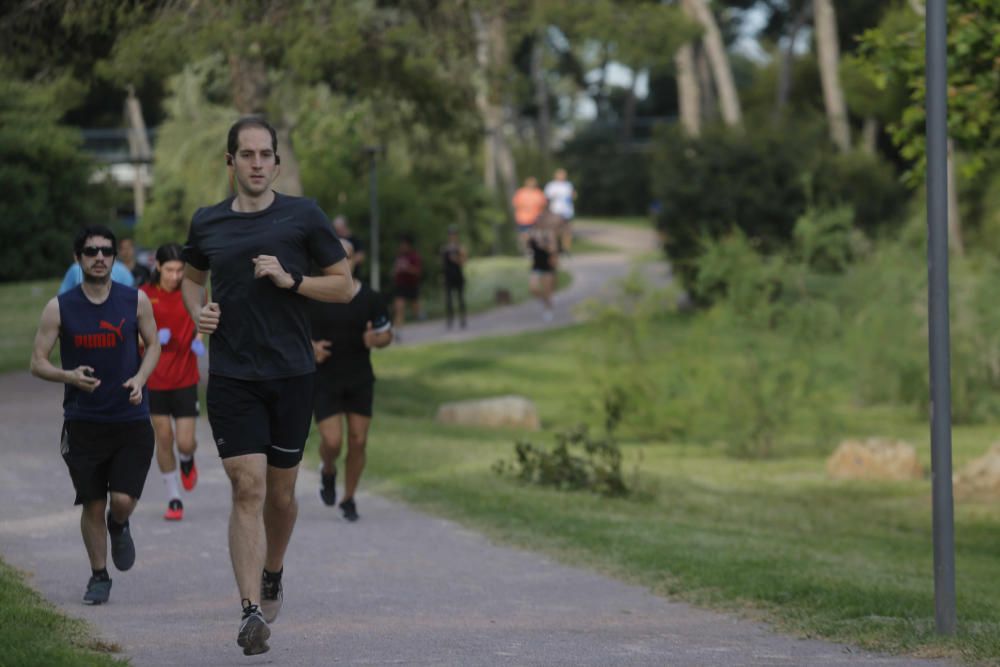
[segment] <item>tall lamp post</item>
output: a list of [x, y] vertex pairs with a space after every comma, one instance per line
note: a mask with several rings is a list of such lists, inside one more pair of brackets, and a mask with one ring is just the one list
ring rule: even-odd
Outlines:
[[954, 635], [956, 628], [956, 609], [952, 472], [950, 358], [948, 261], [947, 122], [947, 27], [946, 0], [927, 0], [925, 16], [926, 118], [927, 170], [929, 345], [930, 359], [930, 384], [932, 407], [931, 423], [935, 613], [936, 628], [939, 634]]
[[381, 146], [369, 146], [364, 149], [369, 158], [370, 165], [369, 178], [370, 233], [371, 254], [370, 277], [371, 288], [376, 291], [380, 290], [380, 251], [377, 166], [378, 156], [382, 149]]

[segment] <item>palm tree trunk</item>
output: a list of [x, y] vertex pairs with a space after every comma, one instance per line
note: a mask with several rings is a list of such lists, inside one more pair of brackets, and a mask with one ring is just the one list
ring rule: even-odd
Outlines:
[[538, 146], [546, 166], [549, 164], [551, 151], [551, 111], [549, 101], [549, 92], [544, 65], [545, 43], [545, 28], [538, 30], [535, 36], [532, 52], [531, 65], [531, 72], [534, 89], [535, 105], [537, 110], [536, 131]]
[[731, 67], [719, 29], [711, 10], [704, 0], [682, 0], [683, 9], [701, 24], [704, 30], [703, 41], [714, 78], [716, 91], [719, 97], [721, 114], [724, 121], [729, 127], [739, 127], [742, 123], [742, 116], [740, 104]]
[[839, 76], [840, 55], [835, 11], [831, 0], [813, 0], [814, 22], [819, 67], [831, 139], [841, 152], [850, 151], [851, 144], [846, 103]]
[[677, 79], [680, 117], [681, 124], [686, 134], [693, 137], [700, 137], [701, 123], [701, 111], [699, 87], [695, 69], [694, 49], [693, 43], [689, 42], [680, 47], [674, 57], [677, 74]]

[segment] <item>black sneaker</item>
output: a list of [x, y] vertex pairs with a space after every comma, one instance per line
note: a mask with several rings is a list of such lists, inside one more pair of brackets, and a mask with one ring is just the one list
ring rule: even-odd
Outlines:
[[360, 518], [356, 508], [355, 500], [352, 497], [343, 501], [339, 506], [345, 519], [351, 522], [355, 522]]
[[106, 603], [109, 599], [112, 582], [111, 578], [99, 579], [95, 576], [91, 576], [88, 582], [87, 588], [83, 600], [83, 604], [96, 605]]
[[115, 566], [119, 571], [127, 571], [134, 565], [136, 555], [134, 543], [130, 533], [129, 521], [127, 521], [122, 525], [120, 529], [113, 529], [112, 524], [116, 525], [109, 509], [106, 519], [111, 542], [112, 559]]
[[261, 590], [261, 602], [260, 607], [264, 620], [269, 624], [274, 622], [281, 609], [283, 601], [283, 589], [280, 574], [276, 577], [265, 571], [262, 575]]
[[253, 655], [265, 653], [270, 648], [267, 642], [271, 632], [257, 605], [249, 605], [244, 608], [241, 622], [238, 633], [237, 644], [243, 649], [244, 655]]
[[321, 477], [321, 487], [320, 492], [321, 498], [325, 505], [333, 507], [336, 503], [336, 489], [335, 485], [336, 479], [336, 469], [330, 474], [323, 473], [321, 465], [320, 471]]

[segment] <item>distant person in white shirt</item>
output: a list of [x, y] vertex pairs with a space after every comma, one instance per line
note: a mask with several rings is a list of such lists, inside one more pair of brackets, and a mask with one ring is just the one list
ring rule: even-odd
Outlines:
[[567, 178], [567, 172], [561, 167], [554, 172], [554, 178], [545, 186], [544, 192], [549, 204], [549, 211], [562, 219], [559, 232], [560, 244], [560, 249], [567, 252], [571, 249], [573, 235], [571, 223], [574, 216], [574, 204], [577, 194], [573, 185]]

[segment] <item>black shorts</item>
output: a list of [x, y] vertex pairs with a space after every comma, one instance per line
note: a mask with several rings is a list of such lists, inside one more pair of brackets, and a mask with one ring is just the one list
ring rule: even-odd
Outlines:
[[324, 382], [318, 377], [314, 388], [313, 410], [316, 423], [335, 415], [348, 413], [371, 417], [372, 413], [374, 392], [374, 380], [347, 386]]
[[138, 499], [142, 492], [154, 450], [154, 433], [149, 419], [136, 421], [103, 423], [72, 420], [64, 421], [61, 439], [61, 454], [68, 468], [76, 492], [75, 505], [106, 498], [109, 491], [119, 492]]
[[175, 418], [192, 417], [198, 417], [200, 413], [198, 397], [198, 385], [193, 385], [188, 387], [172, 390], [149, 390], [149, 405], [151, 414], [161, 416], [171, 416]]
[[278, 379], [252, 381], [236, 379], [212, 374], [209, 378], [206, 397], [209, 421], [220, 457], [226, 458], [255, 453], [266, 454], [268, 465], [279, 468], [293, 468], [301, 461], [306, 440], [310, 431], [313, 384], [314, 374]]
[[396, 298], [401, 298], [407, 301], [415, 301], [419, 299], [419, 286], [415, 285], [395, 285], [395, 294]]

